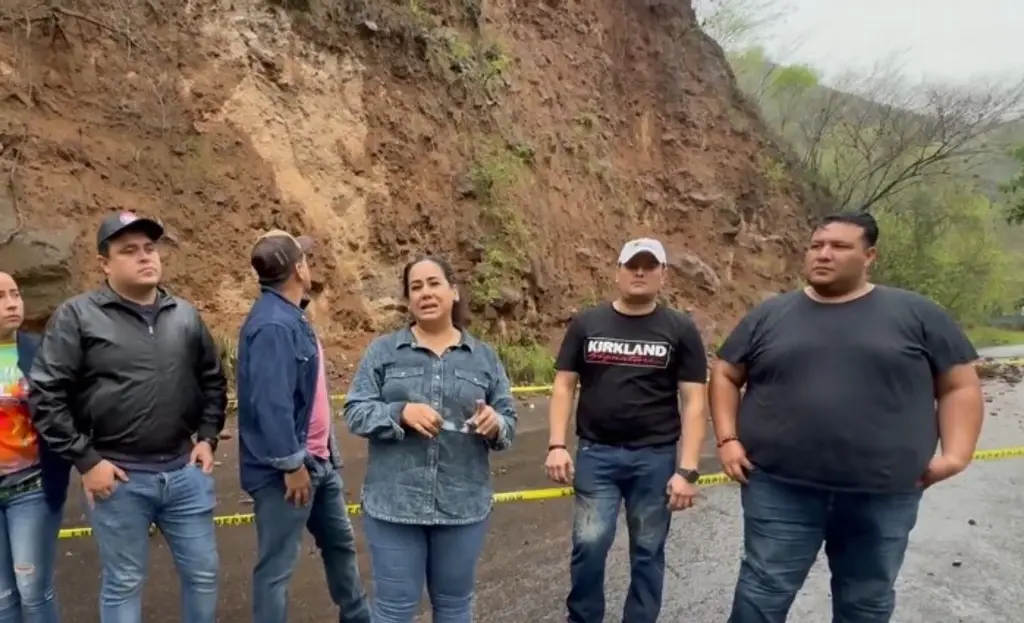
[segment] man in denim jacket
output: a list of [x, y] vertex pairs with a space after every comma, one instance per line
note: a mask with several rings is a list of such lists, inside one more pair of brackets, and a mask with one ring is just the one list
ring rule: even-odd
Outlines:
[[313, 243], [308, 237], [295, 237], [277, 229], [260, 236], [250, 258], [263, 292], [251, 309], [240, 331], [237, 376], [241, 485], [253, 497], [259, 556], [253, 574], [253, 623], [284, 623], [287, 619], [287, 586], [299, 557], [303, 527], [307, 525], [320, 550], [332, 599], [340, 607], [340, 621], [347, 623], [370, 623], [369, 611], [358, 573], [354, 533], [346, 510], [342, 480], [337, 470], [342, 466], [333, 431], [322, 347], [302, 308], [311, 282], [306, 256]]

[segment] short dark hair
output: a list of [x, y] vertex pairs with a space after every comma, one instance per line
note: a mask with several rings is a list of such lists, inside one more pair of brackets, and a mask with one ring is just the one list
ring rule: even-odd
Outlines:
[[259, 285], [264, 288], [268, 288], [275, 291], [280, 291], [291, 279], [291, 275], [277, 280], [269, 281], [259, 280]]
[[815, 229], [820, 229], [832, 223], [839, 223], [857, 226], [863, 230], [862, 237], [865, 243], [866, 247], [870, 248], [876, 246], [879, 236], [879, 228], [876, 220], [869, 212], [860, 210], [856, 211], [849, 211], [836, 213], [828, 215], [822, 218]]
[[273, 287], [282, 285], [290, 279], [299, 265], [313, 246], [313, 240], [307, 236], [296, 237], [289, 233], [282, 230], [272, 230], [261, 235], [251, 250], [250, 263], [255, 272], [261, 285]]
[[[433, 255], [424, 255], [416, 258], [406, 264], [403, 270], [402, 279], [402, 287], [403, 295], [408, 301], [410, 292], [410, 271], [416, 265], [423, 262], [430, 262], [438, 266], [451, 286], [461, 293], [453, 268], [449, 262], [443, 258]], [[468, 320], [468, 312], [464, 301], [460, 295], [460, 299], [454, 302], [452, 312], [452, 324], [459, 329], [464, 329]]]

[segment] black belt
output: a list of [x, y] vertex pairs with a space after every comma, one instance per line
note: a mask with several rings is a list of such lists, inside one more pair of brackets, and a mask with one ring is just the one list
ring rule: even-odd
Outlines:
[[0, 487], [0, 502], [4, 502], [15, 496], [42, 488], [42, 475], [37, 475], [22, 482], [14, 485]]

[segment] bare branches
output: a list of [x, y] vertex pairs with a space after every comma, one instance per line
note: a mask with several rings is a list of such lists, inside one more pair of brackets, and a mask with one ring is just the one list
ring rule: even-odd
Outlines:
[[960, 176], [1005, 153], [1007, 146], [1000, 141], [1000, 133], [1009, 124], [1019, 119], [1024, 105], [1024, 83], [1001, 87], [961, 87], [924, 85], [909, 89], [897, 78], [884, 75], [874, 75], [841, 84], [835, 88], [819, 87], [798, 103], [787, 102], [789, 130], [783, 133], [796, 149], [805, 167], [819, 174], [829, 185], [841, 208], [867, 209], [934, 175]]
[[66, 18], [89, 24], [102, 31], [121, 39], [130, 46], [139, 49], [145, 49], [142, 45], [124, 29], [113, 26], [108, 23], [75, 10], [66, 8], [57, 0], [50, 0], [47, 2], [41, 3], [17, 16], [0, 14], [0, 29], [10, 23], [25, 27], [26, 35], [30, 35], [33, 27], [38, 24], [42, 24], [51, 35], [51, 44], [55, 45], [59, 39], [66, 45], [68, 41], [64, 26]]
[[756, 45], [765, 31], [772, 25], [784, 19], [790, 8], [784, 0], [694, 0], [693, 5], [698, 17], [701, 28], [725, 49], [740, 49]]
[[793, 149], [804, 169], [813, 172], [829, 187], [840, 208], [865, 209], [938, 175], [967, 177], [1007, 154], [1007, 126], [1020, 120], [1024, 111], [1024, 83], [987, 85], [976, 82], [968, 87], [926, 84], [909, 85], [898, 58], [889, 59], [866, 76], [852, 76], [826, 86], [818, 82], [813, 68], [797, 65], [781, 65], [773, 62], [756, 46], [730, 56], [739, 86], [757, 103], [768, 126]]

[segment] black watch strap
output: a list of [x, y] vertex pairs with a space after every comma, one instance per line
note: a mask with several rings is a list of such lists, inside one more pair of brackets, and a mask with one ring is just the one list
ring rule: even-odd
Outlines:
[[691, 470], [679, 467], [676, 471], [676, 473], [682, 476], [688, 483], [692, 484], [696, 484], [700, 477], [699, 471], [695, 470]]
[[216, 451], [219, 443], [219, 439], [215, 438], [208, 437], [198, 438], [197, 442], [205, 442], [209, 444], [211, 448], [211, 450]]

